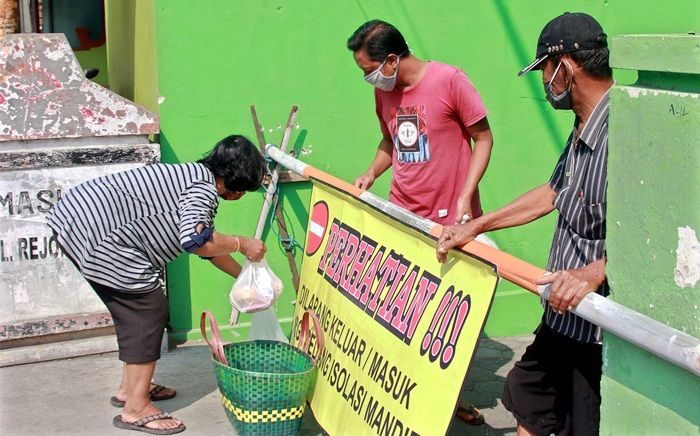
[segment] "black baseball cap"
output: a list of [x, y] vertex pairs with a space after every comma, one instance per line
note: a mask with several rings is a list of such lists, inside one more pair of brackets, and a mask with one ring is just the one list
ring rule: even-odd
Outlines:
[[540, 64], [550, 55], [556, 55], [588, 49], [607, 47], [607, 36], [598, 22], [592, 17], [584, 13], [572, 13], [566, 12], [547, 23], [539, 36], [535, 60], [521, 70], [517, 76], [521, 76], [533, 69], [539, 69]]

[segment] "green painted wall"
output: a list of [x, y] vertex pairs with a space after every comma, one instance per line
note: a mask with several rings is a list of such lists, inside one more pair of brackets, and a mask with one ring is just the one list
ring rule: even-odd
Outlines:
[[155, 0], [140, 0], [135, 3], [134, 50], [134, 101], [139, 104], [154, 112], [158, 113], [158, 92], [156, 52]]
[[109, 81], [109, 88], [114, 92], [130, 100], [134, 100], [134, 65], [136, 61], [134, 50], [135, 26], [135, 0], [105, 0], [105, 26], [107, 37], [107, 62]]
[[[480, 186], [485, 210], [493, 209], [548, 179], [572, 124], [572, 114], [552, 111], [544, 97], [540, 76], [536, 73], [517, 79], [516, 72], [533, 58], [537, 36], [547, 20], [567, 10], [587, 12], [597, 17], [609, 34], [681, 32], [695, 27], [700, 6], [696, 0], [648, 2], [641, 8], [637, 0], [517, 1], [495, 0], [447, 1], [394, 0], [390, 1], [266, 1], [210, 1], [156, 0], [157, 57], [163, 156], [169, 162], [196, 160], [220, 138], [234, 131], [255, 137], [248, 106], [255, 103], [269, 141], [278, 142], [291, 105], [299, 103], [298, 127], [292, 138], [297, 148], [303, 147], [302, 159], [350, 182], [365, 169], [374, 154], [380, 138], [371, 87], [365, 83], [345, 45], [348, 36], [364, 21], [377, 17], [393, 23], [402, 31], [418, 58], [438, 60], [465, 68], [487, 105], [495, 139], [492, 162]], [[169, 268], [173, 328], [183, 334], [196, 327], [199, 311], [211, 308], [221, 320], [228, 316], [229, 305], [227, 296], [232, 280], [195, 257], [182, 257]], [[537, 298], [504, 281], [498, 291], [485, 333], [492, 336], [530, 333], [542, 315]], [[544, 267], [554, 225], [554, 216], [518, 229], [505, 230], [492, 235], [505, 251]], [[261, 194], [248, 194], [242, 201], [221, 205], [217, 223], [220, 230], [252, 235], [261, 205]], [[309, 186], [300, 183], [283, 187], [285, 210], [299, 239], [304, 233]], [[287, 264], [272, 237], [267, 237], [271, 264], [289, 284]], [[281, 318], [290, 316], [294, 294], [286, 291], [278, 305]], [[389, 178], [387, 174], [371, 190], [385, 197]], [[616, 78], [625, 84], [636, 80], [636, 74], [625, 71]]]
[[106, 55], [109, 72], [109, 86], [111, 90], [141, 105], [154, 112], [158, 112], [158, 90], [155, 36], [156, 32], [155, 17], [155, 0], [105, 0], [105, 16], [107, 39], [107, 46]]
[[[681, 287], [676, 281], [677, 250], [679, 246], [678, 229], [684, 227], [700, 230], [700, 55], [700, 36], [645, 35], [621, 37], [614, 39], [613, 66], [639, 69], [639, 81], [632, 86], [616, 86], [611, 93], [609, 156], [608, 222], [608, 275], [614, 300], [695, 337], [700, 337], [700, 285]], [[651, 434], [696, 435], [700, 433], [700, 378], [607, 333], [604, 338], [605, 361], [602, 385], [602, 426], [605, 434]]]
[[76, 57], [82, 69], [86, 70], [91, 68], [95, 68], [99, 69], [99, 74], [91, 80], [103, 86], [108, 87], [108, 73], [106, 51], [106, 46], [102, 45], [88, 50], [74, 51]]

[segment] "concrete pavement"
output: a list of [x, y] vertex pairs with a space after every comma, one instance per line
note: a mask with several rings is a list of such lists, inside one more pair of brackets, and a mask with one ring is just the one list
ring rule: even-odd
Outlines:
[[[115, 352], [69, 359], [0, 368], [0, 433], [7, 436], [61, 435], [80, 436], [84, 435], [119, 436], [140, 434], [114, 428], [110, 422], [120, 410], [110, 405], [109, 397], [113, 395], [121, 376], [122, 367]], [[157, 382], [178, 389], [178, 397], [156, 404], [184, 421], [188, 428], [184, 435], [230, 435], [235, 434], [223, 410], [206, 346], [203, 342], [194, 342], [163, 355], [158, 365], [156, 376]], [[481, 409], [487, 424], [480, 426], [469, 426], [455, 419], [448, 435], [515, 435], [515, 420], [501, 405], [500, 395], [505, 375], [532, 340], [532, 335], [525, 336], [482, 339], [468, 380], [463, 387], [465, 397]], [[306, 414], [302, 428], [302, 435], [309, 436], [323, 433], [310, 414]]]

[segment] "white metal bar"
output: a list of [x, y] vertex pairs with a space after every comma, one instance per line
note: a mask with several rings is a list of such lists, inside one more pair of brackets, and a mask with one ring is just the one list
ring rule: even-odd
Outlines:
[[[607, 298], [595, 293], [589, 293], [571, 312], [595, 324], [604, 330], [615, 335], [696, 375], [700, 377], [700, 340]], [[541, 287], [541, 296], [548, 299], [551, 285]]]
[[295, 173], [303, 176], [305, 170], [309, 165], [287, 154], [278, 148], [273, 144], [267, 144], [266, 147], [266, 152], [271, 159], [275, 160], [279, 164], [287, 168]]

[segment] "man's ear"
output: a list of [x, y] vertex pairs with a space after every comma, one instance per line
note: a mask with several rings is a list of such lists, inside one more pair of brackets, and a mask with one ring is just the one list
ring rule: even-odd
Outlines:
[[567, 75], [571, 75], [573, 73], [575, 77], [581, 68], [573, 58], [567, 53], [562, 56], [561, 60], [566, 63], [568, 67], [567, 70]]
[[398, 55], [393, 54], [389, 54], [387, 63], [394, 69], [396, 69], [399, 61], [399, 59]]

